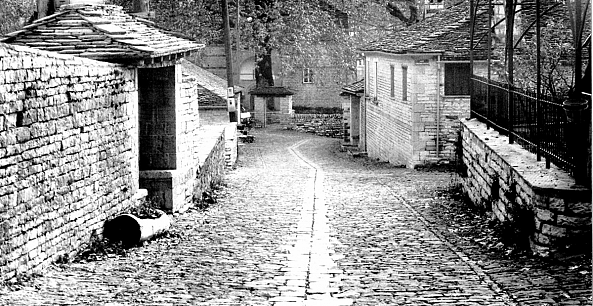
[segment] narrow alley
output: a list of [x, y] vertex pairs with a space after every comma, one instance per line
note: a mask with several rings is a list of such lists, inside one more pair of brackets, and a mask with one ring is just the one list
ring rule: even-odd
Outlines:
[[0, 305], [274, 305], [539, 305], [591, 305], [591, 273], [568, 266], [535, 263], [532, 259], [521, 261], [484, 254], [478, 247], [462, 239], [449, 238], [451, 231], [427, 212], [438, 205], [431, 192], [451, 183], [451, 174], [437, 171], [418, 171], [375, 163], [340, 152], [338, 140], [289, 131], [274, 126], [255, 130], [255, 142], [242, 145], [237, 169], [228, 172], [217, 203], [204, 210], [193, 209], [173, 217], [173, 227], [168, 235], [130, 250], [124, 255], [111, 254], [98, 261], [84, 261], [53, 265], [42, 275], [21, 278], [19, 283], [0, 286]]

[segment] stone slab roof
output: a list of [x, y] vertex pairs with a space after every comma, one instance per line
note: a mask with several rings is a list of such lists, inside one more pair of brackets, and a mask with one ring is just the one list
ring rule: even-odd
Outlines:
[[197, 83], [201, 86], [215, 94], [226, 100], [227, 92], [227, 81], [200, 67], [187, 60], [184, 59], [179, 62], [181, 66], [183, 74], [190, 77]]
[[366, 80], [362, 79], [346, 86], [342, 87], [342, 91], [339, 95], [354, 95], [364, 93], [365, 85], [365, 81]]
[[213, 95], [217, 97], [216, 99], [200, 99], [200, 106], [222, 106], [226, 107], [227, 89], [227, 81], [200, 67], [187, 60], [183, 59], [179, 61], [185, 81], [198, 83], [196, 84], [208, 91]]
[[180, 35], [158, 27], [152, 22], [125, 13], [122, 7], [113, 5], [101, 5], [75, 4], [73, 5], [64, 5], [54, 14], [37, 20], [18, 31], [11, 33], [0, 39], [1, 42], [61, 53], [110, 62], [124, 62], [132, 60], [141, 60], [180, 55], [202, 48], [201, 44]]
[[[468, 0], [462, 2], [447, 8], [438, 13], [410, 26], [404, 30], [395, 32], [376, 41], [372, 42], [361, 48], [361, 51], [377, 51], [395, 54], [411, 54], [434, 53], [442, 53], [444, 60], [469, 60], [470, 27], [469, 8]], [[483, 59], [487, 57], [487, 40], [484, 36], [488, 29], [487, 19], [488, 17], [486, 10], [479, 10], [477, 16], [475, 43], [476, 46], [474, 55], [476, 59]]]

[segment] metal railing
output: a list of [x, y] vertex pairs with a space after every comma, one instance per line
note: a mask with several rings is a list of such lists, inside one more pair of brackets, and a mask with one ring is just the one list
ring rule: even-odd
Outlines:
[[[535, 93], [516, 88], [512, 88], [507, 84], [496, 82], [483, 77], [473, 76], [472, 81], [472, 87], [471, 110], [472, 116], [485, 123], [490, 127], [508, 136], [510, 144], [516, 142], [531, 152], [537, 154], [538, 161], [543, 156], [546, 161], [546, 165], [549, 169], [551, 163], [572, 173], [579, 167], [586, 167], [581, 160], [575, 155], [574, 142], [570, 142], [569, 137], [576, 137], [576, 132], [580, 135], [587, 135], [575, 130], [574, 125], [567, 120], [562, 103], [548, 96], [540, 95], [539, 104]], [[584, 137], [580, 143], [586, 142], [588, 138]], [[590, 118], [583, 118], [580, 120], [590, 120]], [[590, 96], [588, 97], [590, 105]]]

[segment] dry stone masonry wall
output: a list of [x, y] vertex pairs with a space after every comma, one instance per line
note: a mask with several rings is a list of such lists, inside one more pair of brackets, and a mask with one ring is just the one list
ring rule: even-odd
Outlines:
[[142, 195], [138, 188], [138, 144], [136, 70], [115, 65], [0, 44], [0, 278], [9, 279], [22, 272], [39, 269], [64, 255], [71, 255], [88, 241], [92, 234], [100, 234], [104, 221], [137, 202]]
[[344, 132], [343, 114], [294, 114], [289, 117], [282, 119], [281, 124], [285, 126], [286, 129], [295, 130], [301, 132], [311, 133], [320, 136], [336, 138], [343, 138]]
[[461, 136], [462, 140], [462, 161], [466, 168], [462, 181], [464, 189], [474, 203], [491, 212], [496, 219], [513, 227], [517, 233], [528, 236], [531, 250], [540, 256], [555, 256], [573, 252], [590, 251], [591, 243], [591, 190], [574, 186], [574, 180], [565, 172], [553, 166], [549, 169], [545, 169], [545, 161], [537, 162], [535, 155], [525, 150], [517, 144], [508, 144], [508, 138], [491, 129], [476, 120], [463, 120]]

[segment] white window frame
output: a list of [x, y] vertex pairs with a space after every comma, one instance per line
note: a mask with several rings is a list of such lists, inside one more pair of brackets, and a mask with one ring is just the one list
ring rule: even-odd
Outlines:
[[312, 84], [313, 82], [313, 70], [310, 68], [303, 68], [303, 72], [302, 81], [303, 84]]

